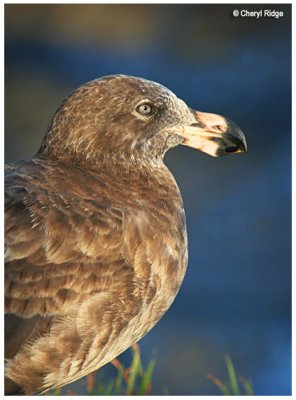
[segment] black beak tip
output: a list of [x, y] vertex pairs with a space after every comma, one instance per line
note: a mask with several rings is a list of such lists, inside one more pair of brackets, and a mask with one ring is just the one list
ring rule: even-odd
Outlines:
[[247, 152], [247, 144], [245, 138], [244, 139], [241, 143], [241, 145], [239, 149], [240, 150], [243, 152]]
[[228, 129], [227, 134], [229, 141], [230, 142], [228, 146], [226, 146], [225, 151], [226, 153], [243, 152], [247, 152], [247, 145], [245, 137], [242, 131], [233, 121], [229, 120], [227, 120]]

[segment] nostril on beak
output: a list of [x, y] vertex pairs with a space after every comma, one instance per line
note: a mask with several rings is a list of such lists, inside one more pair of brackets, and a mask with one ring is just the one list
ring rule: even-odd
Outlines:
[[215, 128], [220, 132], [224, 132], [225, 131], [225, 127], [224, 127], [221, 125], [216, 125]]

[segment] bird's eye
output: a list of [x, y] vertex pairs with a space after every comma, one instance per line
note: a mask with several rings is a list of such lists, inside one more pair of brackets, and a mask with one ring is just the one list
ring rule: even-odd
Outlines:
[[153, 108], [151, 104], [147, 103], [143, 103], [139, 105], [138, 105], [136, 109], [136, 111], [140, 114], [144, 116], [150, 116], [153, 112]]

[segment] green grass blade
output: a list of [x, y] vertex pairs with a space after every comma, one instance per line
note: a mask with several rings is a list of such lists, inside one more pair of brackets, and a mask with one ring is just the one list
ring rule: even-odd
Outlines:
[[137, 375], [138, 375], [140, 363], [140, 351], [133, 348], [134, 353], [132, 362], [129, 375], [126, 392], [126, 395], [132, 395], [135, 387]]
[[225, 361], [227, 368], [230, 383], [231, 391], [231, 395], [240, 395], [239, 387], [235, 370], [231, 359], [229, 356], [225, 356]]
[[246, 393], [246, 395], [253, 396], [254, 394], [254, 392], [252, 382], [251, 380], [240, 377], [239, 379]]
[[[231, 359], [230, 356], [225, 356], [225, 360], [228, 376], [227, 382], [223, 382], [211, 373], [207, 375], [208, 379], [211, 380], [214, 385], [218, 387], [221, 392], [225, 395], [247, 395], [254, 396], [254, 392], [252, 382], [250, 379], [246, 379], [243, 377], [236, 378], [238, 377]], [[240, 389], [244, 389], [244, 393], [240, 394]]]
[[105, 390], [105, 395], [111, 395], [112, 393], [113, 388], [114, 384], [114, 381], [110, 380]]
[[155, 358], [152, 358], [149, 363], [148, 366], [141, 379], [139, 391], [139, 394], [142, 395], [148, 394], [149, 389], [151, 389], [151, 385], [152, 375], [153, 374], [156, 362]]
[[105, 387], [103, 383], [101, 382], [99, 382], [98, 387], [98, 394], [101, 395], [105, 395]]
[[121, 365], [118, 371], [118, 374], [115, 383], [115, 393], [116, 395], [120, 395], [122, 392], [123, 379], [124, 367], [125, 366]]

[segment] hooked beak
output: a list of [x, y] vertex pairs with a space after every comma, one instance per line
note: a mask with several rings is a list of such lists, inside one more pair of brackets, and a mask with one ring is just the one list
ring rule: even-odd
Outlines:
[[183, 127], [182, 132], [179, 133], [184, 139], [182, 144], [195, 148], [212, 156], [216, 157], [232, 153], [247, 152], [247, 146], [245, 137], [242, 131], [234, 122], [219, 115], [195, 111], [191, 109], [191, 111], [196, 121], [190, 125]]

